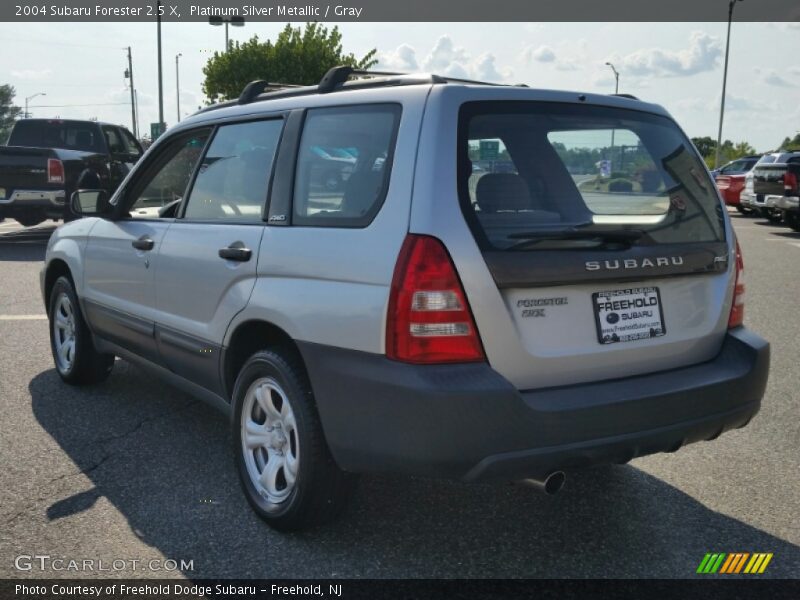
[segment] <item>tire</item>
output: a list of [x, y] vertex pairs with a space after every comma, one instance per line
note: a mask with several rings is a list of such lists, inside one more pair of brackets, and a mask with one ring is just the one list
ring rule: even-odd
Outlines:
[[37, 225], [45, 221], [46, 219], [45, 215], [37, 213], [33, 213], [29, 214], [26, 214], [13, 217], [20, 224], [25, 227], [29, 227]]
[[736, 210], [741, 214], [747, 216], [753, 214], [753, 209], [747, 208], [741, 205], [736, 205]]
[[114, 355], [96, 352], [88, 327], [82, 315], [71, 280], [65, 276], [61, 276], [56, 281], [51, 291], [48, 310], [51, 350], [57, 372], [65, 382], [74, 385], [81, 385], [99, 383], [107, 378], [114, 365]]
[[777, 224], [782, 222], [783, 216], [780, 211], [772, 210], [767, 210], [765, 216], [770, 223]]
[[308, 379], [300, 359], [292, 352], [280, 349], [271, 349], [257, 352], [245, 363], [236, 380], [233, 397], [232, 441], [237, 472], [248, 501], [256, 513], [274, 529], [282, 531], [296, 531], [327, 522], [337, 517], [346, 505], [353, 487], [354, 477], [341, 471], [333, 460], [324, 436]]
[[800, 232], [800, 213], [792, 212], [784, 212], [784, 221], [792, 230], [796, 232]]

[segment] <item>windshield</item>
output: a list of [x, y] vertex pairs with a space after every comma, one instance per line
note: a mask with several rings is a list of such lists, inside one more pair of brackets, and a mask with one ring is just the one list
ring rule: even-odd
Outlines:
[[[609, 233], [635, 229], [637, 236], [626, 236], [638, 245], [724, 241], [722, 208], [713, 182], [689, 141], [669, 118], [636, 111], [594, 106], [536, 102], [474, 102], [462, 106], [459, 146], [459, 191], [465, 215], [481, 247], [492, 249], [520, 249], [520, 237], [541, 238], [548, 234], [560, 248], [596, 244], [586, 232]], [[553, 246], [539, 243], [523, 245], [529, 251]], [[581, 236], [563, 234], [581, 228]]]

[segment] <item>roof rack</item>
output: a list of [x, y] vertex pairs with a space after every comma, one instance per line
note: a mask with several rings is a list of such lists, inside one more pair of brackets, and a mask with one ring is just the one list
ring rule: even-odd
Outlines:
[[631, 94], [625, 93], [614, 93], [616, 94], [611, 94], [611, 96], [625, 98], [639, 101], [639, 98]]
[[238, 99], [238, 104], [247, 104], [251, 102], [262, 93], [269, 91], [276, 91], [289, 88], [297, 88], [302, 86], [293, 84], [277, 83], [271, 83], [264, 80], [255, 80], [246, 85]]
[[[260, 79], [247, 84], [237, 100], [228, 101], [207, 107], [199, 111], [202, 113], [238, 104], [242, 105], [262, 100], [317, 94], [323, 94], [354, 89], [422, 84], [445, 84], [449, 83], [458, 84], [497, 86], [506, 86], [504, 84], [449, 77], [432, 74], [419, 74], [385, 71], [375, 71], [358, 69], [348, 66], [337, 66], [328, 70], [317, 85], [301, 86], [293, 84], [270, 83]], [[517, 87], [527, 87], [522, 83]]]

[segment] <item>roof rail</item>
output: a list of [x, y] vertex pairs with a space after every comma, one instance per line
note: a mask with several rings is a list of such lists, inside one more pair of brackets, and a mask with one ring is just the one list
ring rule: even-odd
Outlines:
[[625, 98], [635, 100], [640, 100], [639, 98], [631, 94], [625, 93], [614, 93], [616, 94], [611, 94], [611, 96]]
[[[322, 94], [360, 88], [410, 85], [426, 83], [433, 84], [445, 84], [449, 83], [494, 86], [505, 86], [502, 84], [442, 76], [434, 74], [417, 74], [397, 72], [364, 70], [342, 65], [329, 69], [317, 85], [302, 86], [293, 84], [270, 83], [260, 79], [247, 84], [237, 100], [227, 101], [203, 108], [200, 112], [206, 112], [238, 104], [242, 105], [261, 100], [316, 94]], [[359, 78], [353, 82], [350, 78]], [[520, 87], [528, 87], [523, 84], [519, 84]]]

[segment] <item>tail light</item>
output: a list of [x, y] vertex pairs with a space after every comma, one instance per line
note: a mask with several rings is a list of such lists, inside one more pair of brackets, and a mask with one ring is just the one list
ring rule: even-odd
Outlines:
[[49, 183], [64, 183], [65, 179], [64, 174], [64, 167], [62, 161], [57, 159], [49, 158], [47, 164], [47, 174]]
[[745, 288], [743, 277], [743, 260], [741, 250], [737, 239], [736, 246], [736, 255], [735, 259], [736, 267], [733, 301], [729, 317], [728, 327], [733, 328], [743, 325], [744, 315], [744, 310]]
[[785, 195], [794, 195], [798, 194], [798, 179], [796, 174], [792, 172], [786, 171], [783, 176]]
[[405, 362], [424, 364], [479, 361], [484, 360], [484, 353], [466, 297], [453, 263], [443, 244], [436, 238], [419, 235], [408, 235], [403, 244], [396, 263], [391, 289], [387, 316], [386, 353], [389, 358]]

